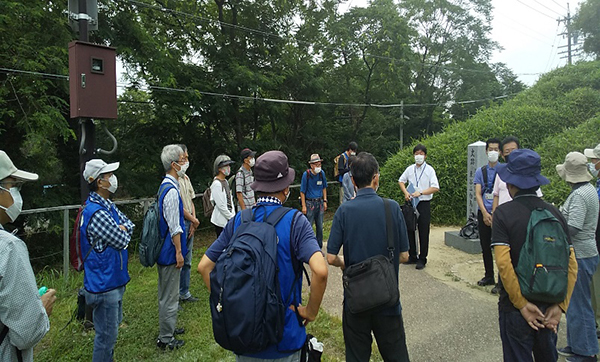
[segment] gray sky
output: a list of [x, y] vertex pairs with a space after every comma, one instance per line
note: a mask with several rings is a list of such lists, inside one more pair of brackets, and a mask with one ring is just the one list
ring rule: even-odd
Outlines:
[[[564, 23], [558, 24], [556, 18], [567, 16], [567, 0], [492, 0], [494, 7], [493, 29], [491, 37], [505, 49], [495, 52], [492, 58], [492, 62], [503, 62], [518, 75], [520, 80], [529, 85], [533, 85], [540, 75], [525, 75], [529, 73], [545, 73], [551, 70], [565, 65], [568, 60], [559, 58], [567, 54], [558, 54], [558, 52], [567, 50], [559, 47], [567, 44], [567, 37], [558, 34], [565, 32]], [[571, 16], [573, 16], [581, 0], [575, 0], [570, 3]]]

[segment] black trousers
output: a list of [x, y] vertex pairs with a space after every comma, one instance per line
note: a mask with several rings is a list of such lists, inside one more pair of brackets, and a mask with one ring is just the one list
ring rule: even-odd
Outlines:
[[384, 361], [409, 361], [402, 315], [389, 315], [353, 314], [346, 310], [343, 311], [343, 330], [347, 362], [369, 362], [371, 354], [372, 338], [371, 330], [375, 336], [379, 351]]
[[482, 212], [478, 209], [477, 221], [478, 219], [478, 227], [480, 243], [482, 251], [483, 258], [485, 271], [485, 277], [489, 277], [493, 278], [494, 276], [493, 260], [491, 242], [491, 233], [492, 231], [491, 226], [486, 225], [483, 220], [483, 216]]
[[215, 229], [216, 237], [218, 238], [222, 232], [224, 228], [222, 227], [221, 227], [214, 225]]
[[420, 249], [417, 256], [415, 235], [415, 231], [411, 230], [408, 231], [409, 243], [409, 255], [410, 259], [415, 260], [417, 259], [425, 263], [427, 262], [427, 258], [429, 245], [430, 223], [431, 219], [431, 214], [430, 201], [421, 201], [417, 206], [417, 210], [419, 214], [417, 222], [417, 227], [419, 234], [419, 243]]

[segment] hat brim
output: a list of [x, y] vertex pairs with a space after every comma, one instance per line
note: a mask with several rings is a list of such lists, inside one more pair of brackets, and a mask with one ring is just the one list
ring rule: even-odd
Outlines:
[[599, 157], [594, 154], [594, 149], [584, 149], [584, 150], [583, 154], [588, 158], [597, 158]]
[[34, 181], [38, 180], [39, 176], [38, 174], [20, 170], [17, 169], [14, 173], [10, 175], [10, 176], [20, 180], [30, 181]]
[[295, 178], [295, 170], [292, 168], [288, 168], [288, 174], [284, 177], [281, 178], [274, 181], [263, 181], [255, 180], [250, 186], [255, 192], [272, 193], [278, 192], [283, 190], [291, 184]]
[[508, 184], [512, 184], [520, 189], [528, 189], [545, 185], [549, 184], [550, 182], [547, 178], [540, 174], [534, 175], [525, 175], [515, 174], [510, 171], [507, 164], [498, 165], [498, 169], [497, 171], [498, 175], [502, 181]]
[[569, 183], [574, 183], [589, 182], [593, 177], [586, 169], [584, 173], [577, 174], [575, 175], [567, 173], [567, 171], [564, 164], [560, 164], [556, 166], [556, 170], [560, 178]]
[[220, 168], [228, 166], [235, 163], [235, 161], [231, 160], [227, 160], [222, 162], [218, 165], [218, 168]]
[[320, 159], [316, 160], [312, 160], [308, 162], [310, 164], [320, 162], [324, 161], [322, 160], [324, 159]]
[[111, 163], [106, 165], [100, 170], [99, 175], [100, 175], [116, 171], [119, 168], [120, 164], [119, 162], [114, 162], [116, 163]]

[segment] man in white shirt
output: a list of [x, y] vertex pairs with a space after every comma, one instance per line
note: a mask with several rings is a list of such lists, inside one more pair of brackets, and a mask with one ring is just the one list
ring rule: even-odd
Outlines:
[[[413, 153], [415, 160], [415, 164], [407, 167], [399, 179], [399, 184], [401, 189], [405, 196], [406, 202], [416, 198], [418, 203], [416, 208], [419, 215], [417, 222], [417, 226], [419, 234], [419, 252], [417, 256], [415, 236], [415, 230], [408, 230], [409, 244], [409, 260], [406, 264], [416, 264], [416, 269], [420, 270], [424, 268], [427, 262], [431, 215], [430, 202], [433, 194], [439, 191], [439, 183], [434, 168], [425, 162], [427, 155], [427, 149], [423, 144], [419, 144], [413, 148]], [[408, 191], [406, 184], [408, 181], [412, 193]]]

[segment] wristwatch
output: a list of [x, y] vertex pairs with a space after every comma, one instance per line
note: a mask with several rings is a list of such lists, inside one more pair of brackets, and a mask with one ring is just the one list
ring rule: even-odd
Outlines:
[[324, 199], [323, 202], [326, 203], [327, 203], [327, 199]]

